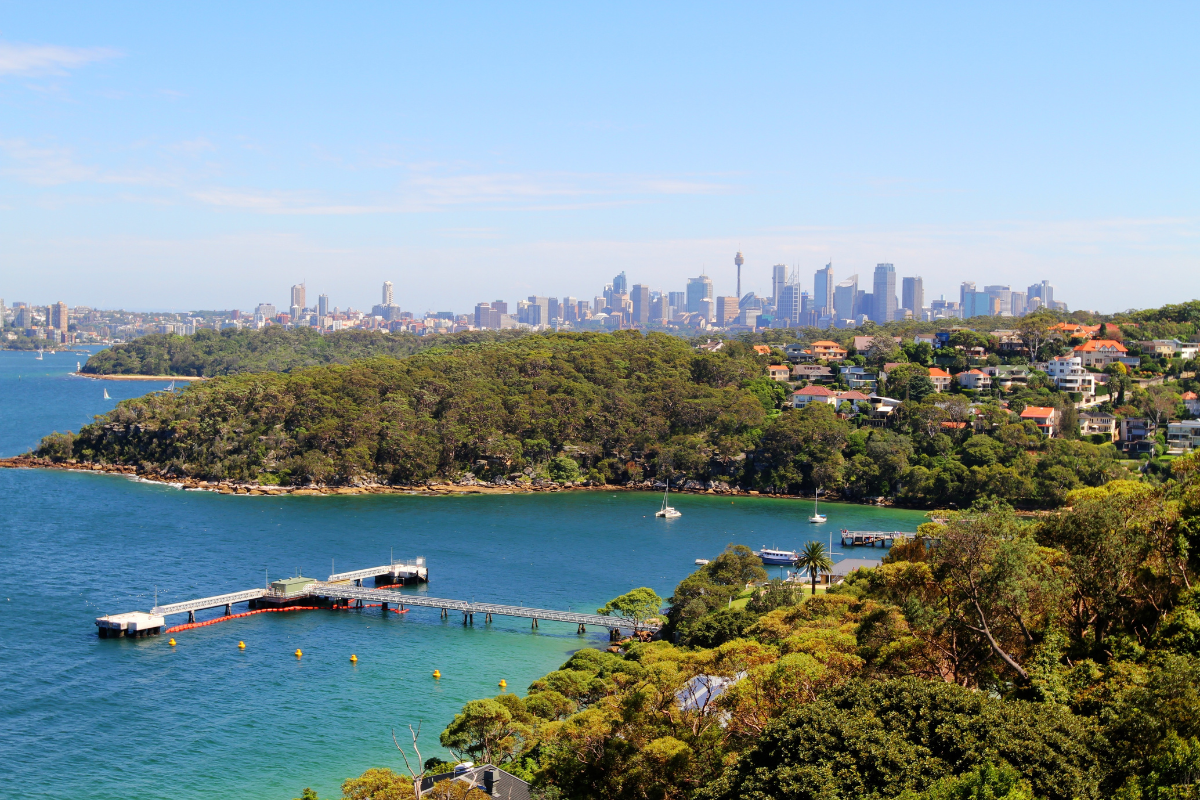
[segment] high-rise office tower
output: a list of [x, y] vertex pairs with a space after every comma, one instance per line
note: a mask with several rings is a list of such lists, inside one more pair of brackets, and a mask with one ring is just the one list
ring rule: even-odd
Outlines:
[[475, 327], [482, 329], [500, 329], [501, 316], [500, 312], [487, 302], [481, 302], [476, 305], [475, 310]]
[[632, 304], [632, 322], [636, 324], [644, 326], [648, 324], [650, 319], [650, 291], [648, 286], [640, 284], [635, 284], [632, 288], [631, 296]]
[[670, 306], [667, 297], [664, 295], [650, 300], [650, 310], [649, 314], [651, 323], [661, 325], [669, 322], [670, 312]]
[[776, 320], [790, 327], [799, 326], [803, 306], [804, 296], [799, 285], [792, 283], [781, 286], [776, 308]]
[[548, 317], [548, 321], [552, 324], [554, 321], [562, 319], [562, 311], [559, 302], [559, 298], [552, 296], [547, 298]]
[[686, 303], [688, 312], [700, 312], [700, 301], [706, 298], [710, 299], [713, 298], [713, 284], [710, 278], [703, 274], [695, 278], [689, 279], [687, 287], [687, 296]]
[[668, 306], [676, 313], [682, 312], [686, 310], [686, 305], [687, 301], [685, 292], [667, 292]]
[[[527, 298], [530, 306], [529, 310], [529, 324], [538, 325], [548, 325], [550, 322], [550, 315], [549, 302], [550, 298], [538, 296], [531, 296]], [[538, 309], [535, 313], [534, 308]], [[533, 321], [536, 315], [536, 321]]]
[[1011, 290], [1010, 286], [993, 285], [984, 287], [984, 292], [996, 301], [992, 304], [993, 313], [997, 315], [1004, 316], [1011, 315], [1012, 311]]
[[0, 330], [4, 329], [6, 323], [5, 318], [5, 305], [3, 299], [4, 298], [0, 298]]
[[834, 287], [834, 315], [837, 320], [843, 320], [854, 319], [857, 312], [856, 304], [858, 292], [858, 277], [856, 273], [846, 280], [839, 283]]
[[813, 303], [813, 309], [819, 317], [833, 313], [834, 303], [834, 293], [835, 289], [833, 275], [832, 264], [828, 263], [825, 267], [815, 272]]
[[575, 322], [579, 321], [579, 312], [577, 299], [573, 297], [564, 297], [561, 301], [560, 307], [562, 311], [562, 317], [564, 321], [571, 322]]
[[998, 300], [986, 291], [962, 291], [962, 318], [967, 319], [974, 317], [995, 315], [998, 311]]
[[393, 305], [394, 301], [393, 284], [389, 280], [383, 283], [382, 294], [382, 305]]
[[1054, 301], [1054, 287], [1050, 285], [1048, 280], [1044, 280], [1039, 283], [1034, 284], [1028, 287], [1027, 292], [1027, 299], [1039, 298], [1041, 301], [1041, 307], [1051, 309], [1055, 308]]
[[619, 293], [624, 294], [628, 292], [628, 285], [626, 276], [624, 271], [623, 271], [613, 279], [612, 289], [614, 293]]
[[739, 299], [741, 295], [741, 268], [744, 263], [744, 259], [742, 254], [739, 250], [735, 257], [734, 262], [737, 269], [737, 285], [736, 292]]
[[881, 263], [876, 266], [874, 274], [873, 289], [873, 307], [870, 319], [878, 324], [885, 324], [894, 318], [896, 306], [895, 288], [895, 270], [893, 265], [889, 263]]
[[48, 326], [57, 330], [62, 333], [67, 333], [69, 326], [69, 317], [67, 305], [60, 301], [49, 308], [49, 312]]
[[924, 308], [923, 279], [918, 275], [917, 277], [905, 277], [902, 281], [902, 300], [901, 307], [912, 311], [915, 318], [919, 318], [920, 312]]
[[737, 297], [729, 296], [720, 296], [716, 298], [716, 324], [723, 327], [729, 324], [737, 318], [739, 311], [739, 303]]
[[975, 292], [976, 285], [975, 282], [969, 281], [963, 281], [960, 286], [960, 308], [965, 310], [967, 303], [967, 298], [968, 294]]
[[505, 315], [509, 313], [507, 301], [499, 300], [491, 301], [491, 308], [497, 310], [500, 314]]
[[324, 317], [328, 315], [330, 308], [328, 295], [324, 294], [318, 296], [318, 316]]
[[1027, 307], [1027, 292], [1013, 291], [1011, 294], [1011, 314], [1014, 316], [1022, 316], [1026, 313]]
[[770, 302], [772, 306], [778, 306], [783, 288], [787, 283], [788, 277], [788, 271], [786, 265], [780, 264], [772, 266], [772, 288]]
[[290, 306], [302, 309], [306, 307], [306, 292], [305, 283], [291, 286], [290, 299]]
[[704, 319], [711, 323], [715, 321], [715, 303], [713, 297], [701, 297], [698, 304], [698, 312]]

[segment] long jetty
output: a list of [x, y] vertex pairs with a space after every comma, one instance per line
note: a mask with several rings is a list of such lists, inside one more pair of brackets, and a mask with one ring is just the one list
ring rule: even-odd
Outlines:
[[[225, 616], [232, 616], [232, 605], [246, 601], [252, 609], [283, 608], [318, 602], [329, 608], [363, 607], [378, 602], [386, 614], [394, 604], [400, 611], [408, 607], [439, 608], [444, 620], [451, 612], [462, 613], [463, 625], [474, 625], [474, 614], [481, 614], [486, 624], [495, 615], [531, 619], [531, 629], [537, 629], [539, 621], [554, 621], [575, 624], [579, 634], [585, 633], [587, 625], [608, 628], [612, 640], [619, 639], [621, 627], [633, 628], [617, 618], [585, 613], [432, 597], [426, 595], [408, 594], [381, 587], [428, 581], [428, 571], [423, 557], [410, 562], [393, 562], [387, 565], [333, 574], [323, 581], [298, 577], [279, 580], [264, 588], [240, 591], [164, 605], [156, 605], [147, 612], [135, 611], [98, 617], [95, 622], [100, 638], [121, 637], [138, 638], [157, 635], [166, 627], [166, 616], [187, 613], [189, 622], [195, 622], [196, 611], [223, 607]], [[375, 578], [376, 588], [364, 587], [363, 580]], [[645, 624], [643, 628], [655, 630], [658, 624]]]

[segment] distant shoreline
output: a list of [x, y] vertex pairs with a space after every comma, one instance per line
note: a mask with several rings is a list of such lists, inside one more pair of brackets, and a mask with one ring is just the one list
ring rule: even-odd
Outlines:
[[[0, 458], [0, 469], [42, 469], [81, 472], [116, 474], [149, 482], [166, 484], [188, 490], [209, 491], [222, 494], [258, 496], [334, 496], [376, 494], [460, 495], [467, 494], [500, 495], [573, 491], [659, 491], [652, 487], [608, 484], [588, 486], [555, 484], [540, 486], [497, 486], [479, 483], [463, 485], [444, 480], [429, 484], [393, 485], [372, 483], [358, 486], [281, 486], [227, 481], [211, 482], [194, 478], [178, 479], [156, 473], [140, 472], [133, 466], [87, 463], [55, 463], [45, 459], [26, 456]], [[672, 493], [726, 497], [761, 497], [812, 501], [810, 496], [762, 493], [758, 491], [722, 487], [718, 489], [672, 489]], [[892, 503], [858, 503], [830, 496], [830, 502], [846, 502], [877, 507], [892, 507]]]
[[158, 376], [111, 374], [94, 374], [90, 373], [74, 372], [72, 375], [79, 377], [102, 380], [123, 381], [178, 381], [189, 382], [206, 380], [206, 377], [188, 376], [182, 376], [162, 375]]

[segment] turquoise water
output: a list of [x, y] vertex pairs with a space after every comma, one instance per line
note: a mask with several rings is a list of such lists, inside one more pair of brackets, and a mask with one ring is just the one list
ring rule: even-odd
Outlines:
[[[264, 577], [296, 573], [324, 578], [335, 558], [338, 571], [384, 563], [390, 554], [428, 558], [431, 595], [590, 611], [631, 587], [647, 585], [666, 596], [699, 557], [712, 557], [729, 542], [796, 548], [841, 527], [915, 530], [922, 514], [829, 503], [827, 527], [805, 524], [811, 504], [784, 500], [678, 496], [681, 520], [656, 520], [658, 495], [622, 492], [450, 497], [377, 496], [258, 498], [187, 492], [115, 476], [0, 469], [4, 535], [0, 539], [0, 793], [7, 797], [124, 799], [225, 797], [287, 799], [311, 785], [324, 797], [337, 797], [339, 782], [374, 766], [402, 767], [389, 731], [422, 722], [422, 754], [442, 756], [436, 736], [466, 700], [494, 694], [502, 677], [517, 692], [582, 646], [605, 646], [603, 630], [578, 636], [573, 625], [542, 622], [534, 633], [526, 620], [502, 619], [468, 628], [427, 608], [385, 617], [378, 610], [265, 614], [180, 633], [173, 649], [165, 636], [137, 641], [97, 639], [93, 621], [99, 614], [149, 608], [156, 587], [162, 603], [263, 585]], [[125, 398], [160, 386], [91, 381], [65, 376], [82, 357], [58, 355], [36, 363], [31, 354], [0, 352], [0, 455], [22, 453], [47, 431], [73, 429], [108, 408], [101, 391]], [[879, 555], [878, 550], [845, 548], [848, 555]]]

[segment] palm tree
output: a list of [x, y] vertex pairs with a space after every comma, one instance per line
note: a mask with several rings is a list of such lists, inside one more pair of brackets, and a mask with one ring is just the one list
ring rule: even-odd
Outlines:
[[833, 564], [824, 545], [817, 541], [810, 541], [801, 552], [796, 562], [797, 566], [803, 571], [807, 571], [810, 575], [813, 595], [815, 596], [817, 575], [823, 571], [831, 571]]

